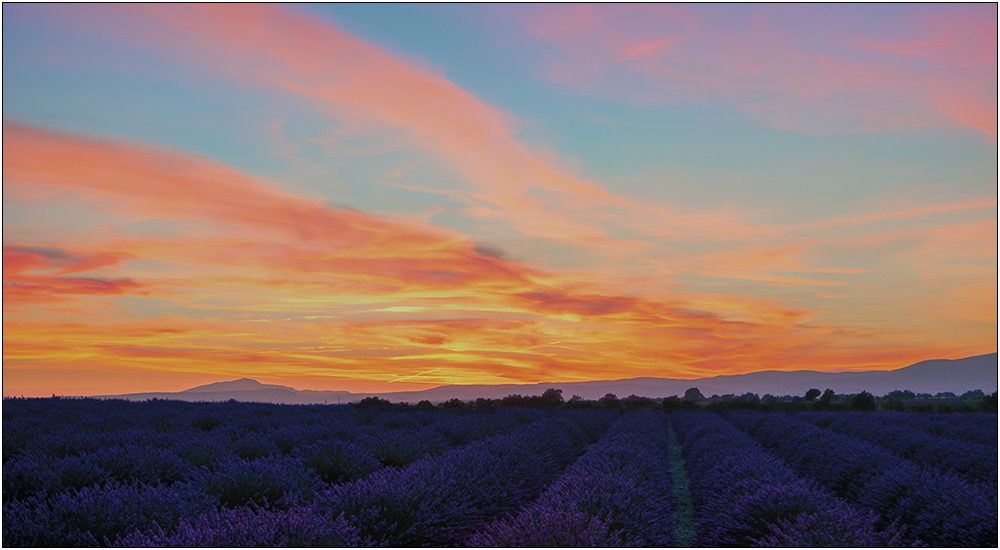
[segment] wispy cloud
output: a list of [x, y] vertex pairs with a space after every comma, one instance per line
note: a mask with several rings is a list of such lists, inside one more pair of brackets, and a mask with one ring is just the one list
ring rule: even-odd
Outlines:
[[[41, 5], [36, 11], [57, 28], [135, 49], [177, 64], [192, 84], [206, 80], [294, 99], [311, 115], [340, 124], [331, 134], [375, 134], [378, 154], [400, 149], [430, 160], [455, 185], [439, 188], [387, 172], [383, 187], [450, 200], [409, 217], [335, 205], [317, 193], [304, 196], [259, 174], [198, 155], [136, 140], [101, 138], [10, 122], [4, 123], [4, 206], [20, 216], [4, 225], [4, 369], [13, 371], [217, 374], [344, 384], [523, 382], [652, 376], [702, 376], [765, 369], [897, 367], [911, 360], [995, 350], [995, 314], [974, 296], [989, 292], [996, 273], [996, 197], [983, 196], [936, 203], [895, 200], [843, 209], [824, 220], [782, 225], [757, 223], [752, 212], [700, 211], [614, 193], [554, 153], [519, 141], [517, 119], [452, 82], [442, 74], [285, 5]], [[904, 20], [891, 40], [874, 40], [861, 30], [803, 37], [764, 7], [746, 6], [728, 25], [706, 26], [701, 9], [689, 5], [517, 7], [527, 31], [555, 48], [546, 77], [571, 83], [591, 94], [634, 102], [716, 102], [737, 107], [773, 126], [807, 131], [974, 127], [996, 136], [983, 98], [995, 92], [995, 22], [958, 36], [966, 11], [947, 24]], [[285, 117], [276, 115], [264, 128], [284, 155], [305, 166], [314, 161], [284, 134]], [[369, 154], [335, 141], [322, 144], [333, 157]], [[817, 8], [802, 7], [793, 12], [812, 26]], [[947, 320], [932, 326], [915, 314], [930, 312]], [[460, 215], [466, 224], [440, 222], [439, 213]], [[575, 268], [546, 255], [578, 256]], [[993, 81], [984, 87], [981, 75], [992, 61]], [[60, 218], [64, 225], [25, 221]]]
[[599, 6], [559, 5], [510, 10], [530, 35], [540, 38], [553, 48], [543, 73], [550, 79], [576, 86], [586, 93], [637, 103], [719, 102], [733, 106], [773, 128], [812, 132], [961, 127], [976, 128], [996, 140], [997, 11], [991, 5], [939, 7], [926, 10], [901, 10], [877, 29], [856, 24], [857, 20], [871, 16], [851, 6], [743, 6], [723, 11], [711, 6]]
[[[559, 374], [563, 353], [577, 352], [566, 372], [581, 368], [592, 374], [620, 362], [644, 364], [667, 353], [659, 346], [681, 337], [704, 354], [739, 334], [788, 336], [809, 313], [787, 312], [765, 300], [678, 296], [673, 300], [617, 294], [600, 285], [583, 283], [572, 275], [532, 268], [480, 247], [468, 238], [440, 229], [378, 218], [354, 210], [338, 210], [295, 196], [201, 158], [134, 143], [111, 142], [12, 124], [5, 126], [5, 185], [88, 193], [90, 205], [141, 216], [205, 222], [216, 229], [195, 239], [142, 236], [116, 230], [92, 246], [107, 252], [75, 252], [51, 243], [44, 246], [6, 245], [5, 296], [41, 304], [62, 293], [82, 297], [107, 294], [165, 299], [211, 316], [204, 319], [176, 317], [138, 325], [120, 310], [104, 322], [49, 327], [18, 325], [18, 342], [7, 355], [11, 360], [65, 357], [97, 357], [127, 365], [141, 359], [155, 365], [172, 356], [171, 368], [237, 361], [271, 374], [291, 363], [319, 370], [349, 367], [377, 379], [386, 378], [382, 368], [386, 358], [396, 357], [394, 380], [416, 368], [425, 373], [428, 360], [455, 364], [437, 373], [439, 381], [488, 363], [500, 369], [494, 380], [522, 380]], [[87, 279], [64, 275], [111, 265], [128, 274], [130, 260], [157, 259], [184, 264], [183, 276], [144, 274], [143, 278]], [[422, 312], [458, 313], [459, 318], [438, 320], [412, 318]], [[323, 342], [345, 342], [353, 352], [346, 355]], [[72, 335], [55, 344], [47, 337], [54, 329]], [[559, 340], [562, 352], [540, 351], [544, 343]], [[208, 312], [234, 313], [237, 327]], [[375, 314], [396, 316], [372, 324], [362, 318]], [[740, 319], [727, 319], [714, 312], [739, 311]], [[266, 328], [258, 321], [261, 312], [271, 312]], [[391, 353], [365, 354], [363, 350], [392, 349]], [[647, 340], [637, 337], [650, 331], [660, 336]]]

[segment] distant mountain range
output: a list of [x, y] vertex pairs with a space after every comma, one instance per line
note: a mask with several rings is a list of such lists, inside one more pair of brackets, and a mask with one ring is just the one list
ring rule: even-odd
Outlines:
[[420, 391], [382, 393], [353, 393], [345, 391], [298, 390], [282, 385], [263, 384], [249, 378], [205, 385], [178, 392], [92, 396], [99, 398], [114, 398], [130, 400], [167, 399], [173, 400], [218, 402], [230, 400], [287, 404], [330, 404], [356, 402], [366, 397], [377, 396], [395, 402], [408, 402], [413, 404], [425, 399], [437, 404], [455, 397], [467, 401], [479, 398], [501, 398], [512, 394], [539, 395], [547, 388], [561, 388], [566, 399], [575, 394], [587, 399], [597, 399], [610, 392], [622, 398], [631, 395], [653, 397], [682, 396], [687, 389], [697, 387], [705, 397], [713, 395], [755, 393], [759, 395], [802, 395], [809, 389], [831, 389], [840, 395], [867, 391], [875, 395], [883, 395], [894, 390], [908, 390], [918, 393], [936, 393], [949, 391], [958, 394], [979, 388], [988, 394], [998, 390], [998, 353], [992, 353], [955, 360], [940, 359], [924, 361], [897, 370], [831, 373], [815, 371], [764, 371], [739, 375], [726, 375], [700, 379], [640, 378], [617, 380], [531, 384], [527, 385], [447, 385]]

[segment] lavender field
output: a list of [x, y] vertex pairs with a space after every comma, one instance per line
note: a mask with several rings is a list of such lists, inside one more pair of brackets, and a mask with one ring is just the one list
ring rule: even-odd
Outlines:
[[408, 408], [159, 401], [141, 402], [57, 399], [11, 399], [3, 407], [3, 547], [149, 546], [220, 547], [279, 546], [924, 546], [995, 547], [997, 543], [997, 416], [983, 413], [775, 412], [645, 408]]

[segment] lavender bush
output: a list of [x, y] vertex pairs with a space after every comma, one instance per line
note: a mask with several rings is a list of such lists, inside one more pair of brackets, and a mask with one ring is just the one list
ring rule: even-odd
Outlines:
[[565, 476], [548, 488], [536, 502], [523, 509], [517, 515], [494, 523], [470, 539], [469, 544], [473, 546], [537, 547], [545, 546], [669, 546], [672, 542], [669, 461], [660, 413], [644, 411], [623, 415], [595, 446], [567, 471]]
[[383, 469], [363, 480], [332, 486], [317, 497], [317, 508], [344, 516], [362, 537], [377, 545], [402, 546], [443, 546], [459, 544], [493, 517], [512, 510], [537, 496], [552, 479], [583, 450], [584, 437], [573, 424], [557, 419], [550, 419], [526, 426], [508, 434], [491, 437], [445, 453], [420, 460], [403, 470]]
[[[767, 452], [747, 436], [713, 413], [677, 410], [670, 416], [682, 445], [691, 481], [691, 489], [699, 521], [699, 543], [708, 546], [781, 545], [790, 525], [797, 525], [835, 528], [821, 533], [835, 545], [846, 546], [862, 541], [875, 546], [883, 546], [896, 541], [899, 535], [898, 530], [891, 526], [883, 532], [876, 532], [872, 523], [878, 516], [855, 510], [819, 487], [811, 480], [799, 477], [778, 458]], [[830, 524], [817, 521], [810, 523], [806, 518], [831, 518], [852, 509], [852, 515], [863, 520], [853, 523]], [[805, 539], [818, 533], [804, 531], [797, 534]]]
[[877, 446], [856, 438], [823, 429], [805, 421], [783, 415], [769, 415], [747, 411], [725, 413], [726, 418], [750, 434], [760, 443], [784, 459], [799, 475], [814, 479], [848, 501], [881, 513], [884, 522], [897, 521], [906, 527], [907, 542], [921, 541], [932, 546], [997, 546], [997, 484], [970, 483], [957, 475], [918, 465]]
[[319, 513], [309, 506], [295, 506], [286, 510], [277, 510], [252, 507], [218, 510], [199, 516], [194, 521], [181, 520], [177, 529], [170, 534], [155, 524], [146, 534], [137, 530], [114, 541], [114, 546], [127, 547], [237, 547], [348, 547], [367, 546], [367, 541], [362, 540], [354, 529], [342, 517], [338, 517], [329, 512]]
[[952, 471], [973, 482], [988, 482], [997, 480], [997, 449], [981, 443], [958, 440], [942, 435], [934, 435], [928, 426], [923, 426], [919, 418], [927, 416], [916, 413], [886, 413], [878, 414], [842, 413], [838, 414], [804, 413], [796, 417], [845, 435], [855, 437], [884, 448], [906, 459], [933, 467], [943, 472]]

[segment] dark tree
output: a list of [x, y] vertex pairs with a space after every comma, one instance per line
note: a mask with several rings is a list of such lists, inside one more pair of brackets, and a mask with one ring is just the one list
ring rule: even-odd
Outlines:
[[620, 404], [619, 400], [615, 394], [609, 393], [603, 397], [598, 400], [605, 408], [619, 408]]
[[544, 391], [540, 399], [543, 408], [552, 409], [557, 407], [563, 404], [564, 400], [562, 396], [562, 390], [550, 388]]
[[989, 395], [983, 398], [982, 406], [984, 411], [990, 413], [996, 414], [998, 410], [998, 394], [996, 391]]
[[456, 409], [461, 409], [465, 407], [465, 402], [457, 398], [453, 398], [441, 404], [441, 407], [445, 409], [455, 410]]
[[691, 388], [686, 391], [684, 396], [682, 399], [683, 401], [692, 402], [701, 402], [706, 400], [698, 388]]
[[664, 410], [671, 413], [674, 409], [679, 408], [682, 404], [680, 398], [675, 395], [663, 399], [663, 406]]
[[830, 408], [833, 404], [836, 395], [833, 390], [828, 388], [824, 391], [822, 395], [819, 399], [817, 405], [821, 408]]
[[428, 400], [422, 400], [416, 404], [416, 408], [421, 409], [433, 409], [434, 405]]
[[805, 397], [806, 401], [811, 402], [813, 401], [821, 395], [821, 391], [818, 389], [812, 388], [814, 389], [810, 389], [806, 392]]
[[885, 397], [896, 398], [902, 400], [909, 400], [914, 399], [917, 397], [912, 391], [906, 390], [895, 390], [888, 393]]
[[851, 400], [850, 406], [852, 410], [859, 411], [874, 411], [876, 408], [876, 403], [874, 397], [869, 393], [863, 390], [862, 392], [854, 396]]
[[897, 397], [893, 396], [888, 396], [882, 399], [882, 410], [888, 411], [901, 412], [905, 410], [905, 404], [903, 400]]
[[475, 400], [474, 405], [477, 409], [478, 408], [482, 409], [491, 408], [497, 405], [495, 401], [487, 398], [480, 397]]
[[371, 396], [363, 399], [356, 405], [363, 408], [392, 408], [393, 404], [389, 400], [377, 397], [378, 396]]
[[526, 399], [519, 394], [512, 394], [507, 396], [502, 399], [501, 406], [506, 407], [522, 407], [526, 406], [525, 400]]
[[654, 405], [653, 400], [647, 397], [636, 396], [634, 394], [621, 400], [621, 403], [626, 410], [634, 410], [650, 408]]
[[735, 404], [737, 407], [755, 409], [759, 407], [760, 399], [758, 395], [751, 392], [748, 392], [735, 399]]

